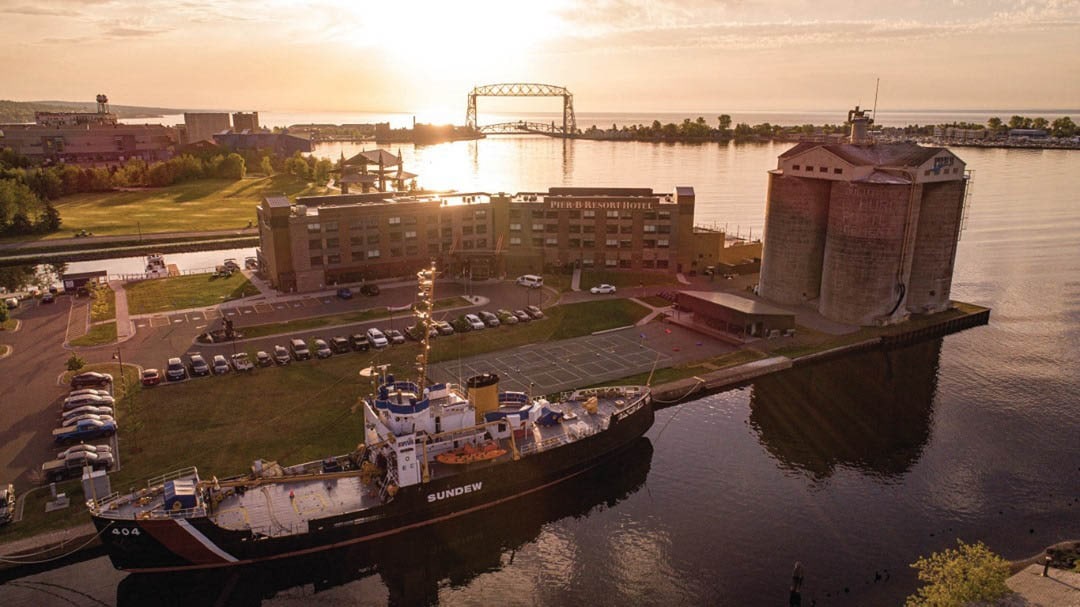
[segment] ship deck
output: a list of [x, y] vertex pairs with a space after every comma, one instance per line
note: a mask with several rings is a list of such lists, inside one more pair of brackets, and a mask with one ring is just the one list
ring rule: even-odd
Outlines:
[[[101, 517], [126, 519], [180, 517], [205, 515], [223, 529], [244, 530], [271, 537], [308, 532], [308, 521], [369, 509], [384, 504], [384, 495], [378, 482], [363, 483], [360, 472], [355, 470], [328, 474], [307, 474], [254, 479], [234, 478], [225, 480], [210, 493], [215, 496], [207, 505], [200, 491], [199, 507], [191, 510], [170, 512], [165, 510], [161, 484], [167, 479], [196, 478], [193, 467], [188, 474], [177, 473], [149, 481], [147, 489], [125, 496], [111, 496], [102, 502]], [[643, 393], [617, 394], [600, 391], [576, 391], [571, 399], [548, 405], [549, 409], [563, 412], [566, 417], [562, 422], [548, 426], [534, 424], [521, 438], [498, 440], [499, 447], [508, 453], [491, 460], [462, 465], [445, 464], [432, 459], [428, 467], [430, 479], [435, 480], [451, 477], [464, 471], [498, 465], [511, 459], [515, 447], [522, 458], [578, 440], [605, 430], [610, 424], [612, 415], [637, 401]], [[583, 402], [592, 395], [597, 396], [597, 413], [588, 414]], [[310, 463], [295, 468], [312, 469]]]

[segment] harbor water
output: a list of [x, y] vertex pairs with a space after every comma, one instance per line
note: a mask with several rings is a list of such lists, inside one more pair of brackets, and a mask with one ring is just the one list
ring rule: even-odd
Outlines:
[[[966, 541], [981, 540], [1009, 559], [1031, 556], [1052, 542], [1080, 538], [1080, 207], [1075, 204], [1080, 152], [955, 148], [974, 173], [974, 190], [956, 261], [953, 298], [993, 308], [990, 325], [900, 349], [863, 353], [763, 378], [746, 388], [716, 394], [661, 411], [647, 438], [587, 479], [388, 542], [373, 556], [343, 551], [223, 576], [129, 577], [98, 557], [5, 583], [0, 589], [3, 605], [106, 604], [379, 605], [383, 604], [506, 605], [784, 605], [795, 561], [804, 565], [803, 605], [900, 605], [916, 586], [911, 564], [921, 555]], [[764, 223], [766, 173], [788, 145], [695, 145], [576, 141], [514, 136], [423, 147], [400, 146], [407, 170], [420, 174], [424, 187], [513, 192], [559, 186], [696, 187], [698, 221], [757, 238]], [[361, 145], [339, 144], [319, 147], [316, 153], [334, 158], [361, 150]]]

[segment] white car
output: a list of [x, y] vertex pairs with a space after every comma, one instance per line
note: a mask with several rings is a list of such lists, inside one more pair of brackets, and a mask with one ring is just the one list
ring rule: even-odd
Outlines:
[[84, 406], [113, 406], [115, 400], [110, 396], [100, 396], [87, 394], [72, 397], [68, 397], [62, 402], [62, 411], [69, 411]]
[[85, 405], [62, 413], [62, 425], [69, 425], [67, 421], [86, 414], [113, 416], [113, 408], [106, 406]]
[[591, 293], [596, 294], [610, 294], [616, 292], [616, 287], [612, 285], [608, 284], [601, 284], [601, 285], [590, 288]]
[[485, 323], [475, 314], [466, 314], [464, 316], [465, 322], [469, 325], [472, 330], [482, 330], [486, 328]]
[[368, 340], [374, 348], [383, 348], [389, 346], [389, 341], [383, 332], [377, 328], [372, 328], [367, 331]]
[[229, 363], [223, 355], [215, 355], [212, 360], [212, 368], [215, 375], [220, 375], [229, 373], [230, 369]]

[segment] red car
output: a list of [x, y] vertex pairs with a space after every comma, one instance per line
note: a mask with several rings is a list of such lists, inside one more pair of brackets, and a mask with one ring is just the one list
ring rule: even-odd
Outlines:
[[142, 386], [151, 386], [159, 384], [162, 380], [162, 377], [160, 373], [157, 369], [146, 369], [142, 372], [141, 379]]

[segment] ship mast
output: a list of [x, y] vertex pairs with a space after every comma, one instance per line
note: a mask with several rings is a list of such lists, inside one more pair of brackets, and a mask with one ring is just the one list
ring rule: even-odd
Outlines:
[[414, 309], [417, 320], [417, 329], [422, 331], [421, 344], [421, 351], [417, 358], [417, 382], [421, 393], [426, 383], [426, 377], [430, 345], [430, 333], [433, 325], [434, 297], [434, 285], [436, 270], [435, 262], [432, 261], [430, 268], [417, 271], [418, 289], [418, 299], [414, 305]]

